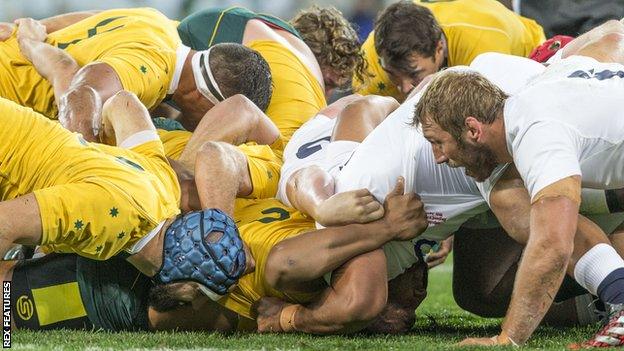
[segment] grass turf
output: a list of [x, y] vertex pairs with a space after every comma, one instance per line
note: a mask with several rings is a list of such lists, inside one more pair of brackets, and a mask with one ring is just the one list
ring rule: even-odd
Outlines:
[[[451, 291], [451, 267], [449, 263], [431, 271], [428, 297], [417, 311], [417, 321], [412, 333], [402, 336], [380, 336], [318, 337], [298, 334], [290, 335], [267, 335], [245, 334], [223, 335], [211, 333], [121, 333], [58, 331], [40, 332], [18, 331], [13, 332], [13, 348], [20, 350], [129, 350], [160, 349], [179, 350], [368, 350], [459, 350], [453, 345], [468, 335], [477, 336], [491, 336], [498, 332], [500, 320], [480, 318], [463, 311], [455, 304]], [[594, 326], [563, 329], [540, 328], [524, 349], [545, 350], [564, 350], [567, 344], [586, 339], [597, 328]], [[513, 349], [509, 347], [483, 348], [469, 347], [461, 350], [496, 349]]]

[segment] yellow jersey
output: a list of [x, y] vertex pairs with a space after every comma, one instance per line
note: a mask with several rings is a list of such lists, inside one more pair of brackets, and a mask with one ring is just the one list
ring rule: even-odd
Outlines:
[[[424, 0], [413, 0], [417, 4], [429, 8], [440, 26], [446, 38], [448, 53], [447, 61], [448, 66], [469, 65], [475, 57], [482, 53], [489, 52], [496, 52], [527, 57], [533, 49], [542, 43], [545, 39], [542, 27], [535, 21], [516, 14], [497, 1], [493, 0], [454, 0], [446, 1]], [[364, 95], [374, 94], [394, 97], [401, 100], [402, 96], [397, 88], [391, 81], [385, 71], [381, 66], [374, 42], [374, 33], [372, 31], [362, 46], [362, 52], [368, 64], [367, 72], [372, 76], [364, 82], [360, 81], [354, 77], [353, 83], [354, 91]]]
[[278, 298], [293, 303], [308, 303], [323, 290], [300, 292], [293, 292], [285, 293], [274, 289], [267, 284], [264, 273], [267, 260], [270, 250], [280, 241], [315, 229], [314, 222], [295, 209], [287, 207], [275, 199], [252, 200], [242, 199], [237, 199], [235, 209], [234, 216], [242, 238], [249, 247], [255, 261], [255, 270], [241, 278], [234, 290], [218, 301], [220, 304], [244, 317], [251, 319], [256, 318], [251, 310], [251, 306], [262, 297], [268, 296]]
[[[165, 97], [174, 73], [176, 61], [176, 51], [181, 42], [177, 33], [177, 22], [172, 21], [156, 10], [147, 8], [119, 9], [104, 11], [48, 35], [47, 42], [66, 51], [82, 66], [94, 62], [102, 62], [111, 66], [119, 77], [124, 89], [135, 93], [145, 106], [150, 109], [160, 103]], [[0, 68], [3, 73], [0, 77], [0, 96], [34, 109], [50, 118], [55, 118], [58, 112], [54, 102], [54, 94], [51, 84], [40, 76], [30, 62], [21, 56], [15, 33], [8, 40], [0, 43]]]
[[252, 41], [247, 46], [256, 51], [266, 60], [271, 70], [273, 89], [271, 100], [266, 112], [269, 118], [276, 124], [283, 138], [282, 149], [276, 150], [281, 159], [283, 148], [296, 130], [326, 106], [324, 92], [318, 81], [305, 64], [293, 53], [286, 47], [278, 42], [265, 40]]
[[80, 134], [70, 132], [57, 123], [50, 120], [32, 110], [0, 97], [0, 202], [33, 193], [36, 198], [42, 223], [42, 234], [41, 245], [56, 252], [73, 252], [94, 259], [107, 259], [123, 250], [129, 248], [163, 221], [179, 214], [180, 190], [176, 176], [166, 160], [161, 142], [157, 140], [126, 149], [86, 142]]

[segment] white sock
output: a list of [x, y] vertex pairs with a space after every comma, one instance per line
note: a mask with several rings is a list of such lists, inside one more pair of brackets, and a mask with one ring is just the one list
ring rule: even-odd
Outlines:
[[578, 261], [574, 270], [574, 276], [576, 281], [582, 286], [594, 295], [597, 295], [597, 290], [600, 284], [610, 273], [619, 268], [624, 267], [624, 260], [618, 254], [613, 247], [607, 244], [601, 243], [596, 245], [584, 254]]

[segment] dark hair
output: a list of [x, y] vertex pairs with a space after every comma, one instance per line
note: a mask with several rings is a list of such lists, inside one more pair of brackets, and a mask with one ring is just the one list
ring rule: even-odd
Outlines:
[[268, 64], [264, 58], [256, 51], [239, 44], [231, 43], [222, 43], [213, 45], [210, 56], [210, 66], [220, 90], [225, 98], [238, 94], [244, 95], [263, 111], [266, 111], [272, 95], [272, 81], [271, 72]]
[[148, 305], [158, 312], [166, 312], [191, 303], [178, 299], [175, 295], [173, 290], [172, 290], [170, 285], [155, 285], [149, 290], [148, 297]]
[[437, 45], [442, 36], [442, 30], [429, 9], [423, 6], [417, 5], [410, 1], [401, 1], [387, 7], [379, 16], [375, 25], [375, 48], [380, 58], [384, 60], [387, 66], [398, 69], [409, 66], [408, 61], [409, 55], [415, 52], [427, 58], [434, 56]]
[[366, 70], [366, 63], [360, 50], [360, 46], [357, 34], [351, 24], [346, 20], [341, 12], [334, 7], [328, 7], [322, 8], [314, 4], [313, 6], [299, 12], [290, 22], [300, 34], [305, 42], [314, 54], [321, 68], [333, 68], [339, 75], [341, 80], [349, 82], [354, 74], [358, 80], [363, 80]]

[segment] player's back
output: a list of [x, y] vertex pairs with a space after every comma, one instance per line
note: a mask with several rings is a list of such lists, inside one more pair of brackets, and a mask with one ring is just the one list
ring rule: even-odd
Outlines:
[[[176, 29], [176, 24], [154, 9], [144, 8], [135, 9], [117, 9], [104, 11], [48, 35], [46, 42], [65, 50], [82, 66], [95, 61], [107, 63], [113, 67], [121, 80], [124, 89], [135, 92], [149, 109], [165, 97], [175, 67], [176, 57], [176, 50], [180, 42]], [[21, 54], [15, 35], [4, 42], [0, 42], [0, 68], [4, 71], [0, 78], [0, 96], [32, 108], [50, 118], [54, 118], [57, 114], [52, 87]], [[135, 79], [138, 74], [144, 75], [143, 79]], [[144, 52], [146, 56], [137, 54], [138, 50]]]
[[[569, 171], [573, 171], [559, 162], [564, 162], [574, 168], [580, 167], [584, 187], [605, 188], [624, 187], [624, 113], [620, 106], [624, 92], [624, 65], [612, 63], [601, 63], [591, 58], [578, 56], [573, 56], [562, 60], [548, 67], [543, 74], [534, 80], [523, 90], [506, 102], [504, 113], [508, 147], [512, 152], [517, 165], [529, 187], [541, 188], [541, 182], [546, 180], [542, 177], [534, 182], [523, 172], [536, 172], [539, 167], [543, 169], [554, 168]], [[536, 158], [528, 156], [538, 153], [544, 154], [544, 150], [540, 151], [541, 145], [547, 145], [553, 159], [551, 164], [538, 166]], [[554, 151], [555, 147], [559, 153], [556, 158]], [[539, 162], [544, 162], [545, 158], [540, 158]]]
[[449, 53], [448, 62], [449, 66], [470, 64], [475, 57], [481, 53], [488, 52], [498, 52], [525, 57], [529, 55], [533, 49], [545, 40], [543, 29], [537, 22], [523, 17], [516, 14], [497, 1], [493, 0], [461, 0], [438, 2], [424, 1], [420, 0], [415, 2], [430, 9], [446, 35]]
[[260, 40], [249, 43], [249, 47], [257, 51], [267, 62], [271, 71], [273, 86], [273, 93], [266, 113], [277, 126], [286, 144], [294, 132], [304, 123], [326, 106], [326, 102], [323, 89], [309, 68], [292, 52], [286, 46], [274, 41]]

